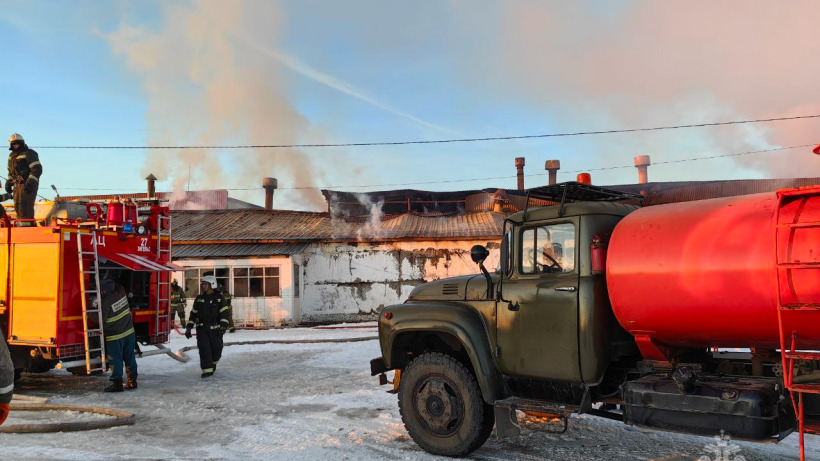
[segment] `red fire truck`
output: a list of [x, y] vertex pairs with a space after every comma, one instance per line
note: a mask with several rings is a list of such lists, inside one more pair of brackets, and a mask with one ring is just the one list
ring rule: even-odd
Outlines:
[[137, 339], [142, 344], [157, 345], [167, 342], [170, 329], [170, 289], [171, 271], [183, 269], [170, 263], [172, 245], [169, 209], [158, 199], [149, 199], [121, 202], [117, 200], [100, 203], [68, 203], [83, 210], [83, 217], [75, 218], [66, 215], [39, 220], [16, 220], [4, 215], [0, 221], [0, 326], [5, 333], [17, 376], [22, 372], [44, 372], [56, 367], [83, 374], [103, 371], [107, 368], [99, 287], [101, 278], [111, 278], [124, 287], [129, 294]]

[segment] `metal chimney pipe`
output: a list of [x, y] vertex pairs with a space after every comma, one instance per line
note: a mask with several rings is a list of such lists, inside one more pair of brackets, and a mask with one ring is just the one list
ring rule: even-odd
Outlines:
[[524, 182], [524, 175], [525, 157], [516, 157], [515, 160], [515, 164], [517, 171], [517, 184], [518, 190], [522, 191], [525, 189]]
[[545, 163], [545, 170], [547, 170], [549, 175], [549, 185], [555, 185], [557, 182], [557, 173], [560, 168], [560, 160], [547, 160]]
[[265, 190], [265, 210], [273, 210], [273, 199], [275, 188], [276, 190], [278, 186], [278, 182], [276, 178], [267, 177], [263, 179], [262, 185]]
[[155, 183], [157, 179], [153, 174], [148, 174], [150, 175], [145, 178], [147, 181], [147, 197], [150, 199], [155, 197]]
[[638, 171], [638, 183], [643, 184], [648, 183], [648, 167], [650, 164], [650, 155], [642, 155], [634, 157], [634, 164]]

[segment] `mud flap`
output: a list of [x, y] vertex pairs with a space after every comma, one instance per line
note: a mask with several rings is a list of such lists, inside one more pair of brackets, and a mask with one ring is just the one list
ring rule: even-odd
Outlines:
[[521, 431], [520, 425], [518, 423], [518, 417], [515, 409], [505, 406], [495, 405], [494, 409], [497, 437], [500, 438], [516, 437], [520, 435]]

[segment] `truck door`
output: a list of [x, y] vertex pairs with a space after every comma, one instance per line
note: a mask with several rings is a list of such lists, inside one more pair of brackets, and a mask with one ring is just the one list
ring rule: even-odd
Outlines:
[[498, 342], [497, 359], [502, 373], [509, 375], [559, 381], [580, 381], [578, 350], [578, 290], [579, 284], [577, 240], [578, 221], [571, 219], [536, 223], [527, 223], [515, 229], [515, 237], [512, 241], [509, 276], [503, 280], [502, 295], [503, 300], [498, 307], [497, 320]]

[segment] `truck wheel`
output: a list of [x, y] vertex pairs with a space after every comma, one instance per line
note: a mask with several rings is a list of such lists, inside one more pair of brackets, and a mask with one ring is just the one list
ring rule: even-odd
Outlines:
[[413, 440], [424, 450], [433, 454], [454, 457], [459, 457], [468, 454], [482, 446], [491, 433], [494, 424], [493, 407], [484, 402], [476, 379], [464, 365], [451, 356], [441, 353], [425, 353], [412, 360], [402, 373], [399, 389], [399, 407], [403, 422]]

